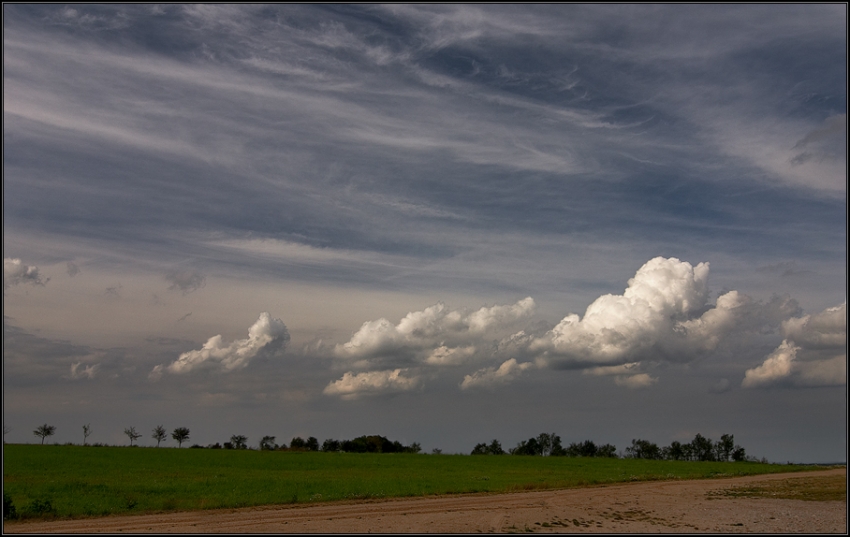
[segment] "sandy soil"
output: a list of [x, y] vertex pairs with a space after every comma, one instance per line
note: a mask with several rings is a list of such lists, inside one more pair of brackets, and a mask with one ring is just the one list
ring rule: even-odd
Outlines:
[[651, 482], [505, 494], [448, 496], [361, 502], [349, 502], [128, 516], [46, 522], [20, 522], [4, 524], [4, 533], [92, 533], [96, 532], [265, 533], [367, 533], [410, 532], [467, 533], [486, 532], [584, 533], [653, 532], [747, 533], [758, 532], [785, 533], [847, 533], [847, 501], [808, 501], [781, 499], [727, 497], [722, 492], [735, 487], [803, 477], [846, 475], [846, 468], [823, 471], [703, 480]]

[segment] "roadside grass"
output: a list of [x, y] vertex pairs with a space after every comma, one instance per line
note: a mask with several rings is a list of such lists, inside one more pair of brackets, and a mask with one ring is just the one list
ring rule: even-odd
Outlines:
[[298, 503], [374, 499], [462, 493], [489, 493], [576, 487], [600, 484], [651, 480], [692, 479], [808, 470], [812, 467], [745, 462], [729, 463], [552, 457], [397, 454], [372, 454], [157, 448], [101, 447], [7, 444], [4, 448], [4, 497], [7, 493], [21, 519], [73, 518]]
[[715, 494], [715, 497], [719, 496], [733, 498], [755, 498], [794, 499], [808, 501], [838, 501], [847, 502], [847, 483], [844, 476], [819, 476], [817, 477], [791, 478], [778, 482], [755, 483], [748, 486], [735, 487]]

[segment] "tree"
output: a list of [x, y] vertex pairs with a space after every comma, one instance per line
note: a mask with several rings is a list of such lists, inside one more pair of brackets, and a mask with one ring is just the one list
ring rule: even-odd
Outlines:
[[232, 435], [231, 438], [231, 443], [234, 449], [247, 449], [247, 436], [243, 435]]
[[488, 447], [486, 443], [477, 443], [474, 447], [470, 455], [485, 455], [489, 454]]
[[173, 430], [172, 434], [172, 438], [178, 441], [178, 447], [182, 447], [182, 443], [190, 438], [190, 430], [185, 427], [180, 427]]
[[92, 434], [92, 430], [91, 429], [90, 424], [87, 424], [82, 426], [84, 438], [84, 447], [87, 443], [87, 438]]
[[293, 438], [290, 444], [290, 449], [295, 450], [304, 450], [305, 448], [306, 442], [300, 437], [296, 437], [294, 438]]
[[141, 435], [141, 434], [136, 431], [134, 427], [131, 427], [124, 430], [124, 434], [125, 434], [129, 437], [130, 441], [130, 446], [132, 447], [133, 446], [133, 442], [143, 435]]
[[663, 448], [662, 454], [665, 459], [672, 460], [685, 460], [688, 458], [684, 447], [681, 443], [677, 441], [673, 441], [669, 447]]
[[45, 438], [54, 434], [57, 427], [46, 424], [46, 423], [36, 428], [33, 432], [34, 435], [41, 437], [42, 440], [41, 443], [43, 445]]
[[341, 445], [340, 441], [332, 439], [326, 439], [323, 443], [321, 449], [324, 452], [337, 452], [341, 450]]
[[715, 460], [713, 443], [710, 439], [703, 437], [699, 432], [691, 443], [691, 452], [693, 458], [699, 461], [711, 461]]
[[259, 443], [259, 447], [261, 451], [266, 450], [276, 450], [278, 446], [275, 442], [275, 436], [264, 436]]
[[493, 455], [504, 455], [505, 452], [500, 443], [497, 439], [493, 439], [488, 448], [489, 453]]
[[611, 444], [606, 444], [597, 447], [596, 457], [615, 458], [617, 457], [616, 450], [615, 446]]
[[319, 446], [317, 438], [310, 436], [305, 443], [304, 447], [309, 451], [317, 451], [319, 450]]
[[731, 454], [732, 460], [736, 462], [743, 462], [747, 460], [747, 457], [745, 449], [743, 447], [736, 445]]
[[660, 459], [662, 454], [657, 445], [646, 440], [638, 439], [633, 439], [631, 446], [626, 448], [626, 456], [631, 458], [642, 459]]
[[159, 447], [161, 442], [167, 439], [167, 434], [166, 430], [162, 425], [158, 425], [153, 429], [152, 434], [152, 438], [157, 441], [157, 447]]
[[733, 435], [727, 434], [723, 434], [720, 440], [715, 443], [715, 456], [716, 460], [724, 462], [729, 461], [735, 446], [734, 443], [734, 439]]

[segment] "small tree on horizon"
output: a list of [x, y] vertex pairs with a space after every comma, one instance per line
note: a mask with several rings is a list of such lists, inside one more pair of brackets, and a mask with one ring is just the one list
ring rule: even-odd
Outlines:
[[182, 443], [190, 438], [190, 430], [185, 427], [180, 427], [175, 429], [172, 433], [172, 438], [178, 441], [178, 447], [182, 447]]
[[86, 424], [82, 426], [83, 430], [84, 440], [84, 446], [87, 445], [87, 439], [92, 433], [91, 429], [90, 424]]
[[234, 449], [247, 449], [247, 436], [243, 435], [232, 435], [231, 438], [231, 443]]
[[157, 441], [157, 447], [159, 447], [161, 442], [167, 439], [167, 434], [166, 430], [163, 425], [159, 425], [153, 429], [152, 434], [152, 438]]
[[278, 447], [275, 441], [276, 436], [264, 436], [259, 443], [259, 447], [261, 451], [266, 451], [264, 450], [272, 451], [277, 449]]
[[133, 446], [133, 442], [142, 436], [142, 435], [135, 430], [135, 427], [131, 426], [131, 427], [124, 430], [124, 434], [125, 434], [129, 437], [130, 441], [130, 446], [132, 447]]
[[33, 432], [34, 435], [41, 437], [41, 444], [43, 445], [46, 437], [51, 436], [55, 433], [56, 427], [49, 425], [46, 423], [36, 428]]

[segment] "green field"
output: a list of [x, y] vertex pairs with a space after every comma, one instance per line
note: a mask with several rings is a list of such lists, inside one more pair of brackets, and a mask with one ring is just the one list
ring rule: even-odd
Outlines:
[[464, 493], [505, 492], [552, 488], [568, 488], [595, 484], [662, 479], [687, 479], [797, 471], [812, 467], [739, 462], [693, 462], [561, 457], [333, 453], [232, 450], [21, 445], [4, 445], [4, 493], [8, 493], [20, 518], [78, 517], [253, 506], [275, 504]]

